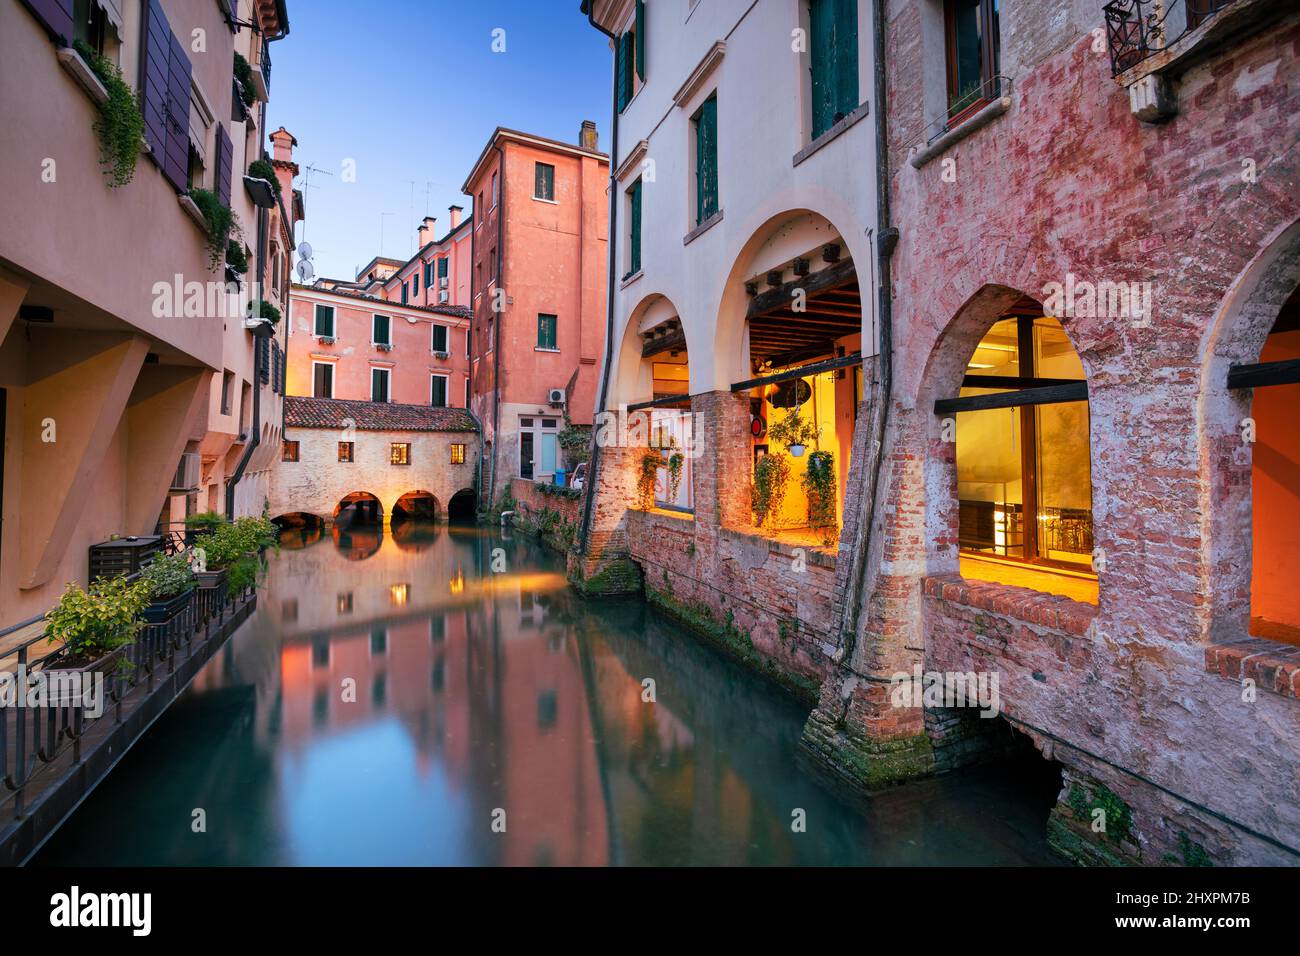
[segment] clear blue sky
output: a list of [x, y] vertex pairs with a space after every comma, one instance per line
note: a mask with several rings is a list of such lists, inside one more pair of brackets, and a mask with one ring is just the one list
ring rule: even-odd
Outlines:
[[[611, 57], [606, 38], [589, 25], [576, 0], [396, 0], [372, 6], [337, 0], [287, 0], [291, 35], [273, 44], [269, 131], [282, 125], [295, 135], [306, 209], [305, 238], [311, 243], [316, 275], [352, 279], [355, 269], [381, 253], [381, 213], [393, 213], [383, 217], [383, 255], [406, 259], [415, 252], [415, 231], [426, 212], [438, 217], [438, 237], [449, 229], [448, 205], [471, 206], [459, 189], [494, 128], [504, 126], [576, 143], [582, 119], [597, 121], [603, 150], [609, 143]], [[342, 182], [344, 159], [356, 160], [356, 182]], [[493, 52], [493, 30], [504, 29], [505, 52]], [[319, 168], [304, 189], [308, 165]]]

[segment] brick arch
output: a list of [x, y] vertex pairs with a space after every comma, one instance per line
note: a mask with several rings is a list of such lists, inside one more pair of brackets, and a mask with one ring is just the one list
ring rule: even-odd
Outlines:
[[1219, 642], [1246, 636], [1249, 627], [1253, 568], [1253, 445], [1242, 439], [1242, 423], [1252, 415], [1253, 390], [1228, 390], [1227, 378], [1230, 365], [1255, 363], [1285, 301], [1300, 284], [1300, 217], [1272, 233], [1229, 289], [1206, 332], [1199, 412], [1201, 445], [1201, 508], [1207, 603], [1203, 640]]

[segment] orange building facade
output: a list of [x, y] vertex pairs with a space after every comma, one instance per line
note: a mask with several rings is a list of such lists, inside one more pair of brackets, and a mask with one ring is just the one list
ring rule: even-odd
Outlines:
[[584, 122], [577, 146], [498, 127], [493, 133], [462, 188], [473, 199], [471, 297], [473, 332], [470, 360], [470, 408], [483, 425], [482, 496], [493, 501], [515, 476], [548, 481], [564, 465], [556, 436], [567, 426], [592, 425], [600, 358], [605, 343], [609, 158], [598, 150], [595, 124]]

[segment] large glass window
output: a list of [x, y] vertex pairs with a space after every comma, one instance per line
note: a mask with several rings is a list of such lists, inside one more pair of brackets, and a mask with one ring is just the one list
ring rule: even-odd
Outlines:
[[[960, 411], [956, 414], [956, 443], [959, 510], [959, 544], [963, 550], [1040, 563], [1089, 568], [1093, 549], [1088, 405], [1086, 400], [1059, 401], [1060, 395], [1037, 391], [1044, 402]], [[1083, 366], [1058, 321], [1048, 316], [1018, 315], [999, 320], [979, 344], [969, 362], [960, 397], [996, 396], [1026, 390], [1067, 387], [1085, 380]]]

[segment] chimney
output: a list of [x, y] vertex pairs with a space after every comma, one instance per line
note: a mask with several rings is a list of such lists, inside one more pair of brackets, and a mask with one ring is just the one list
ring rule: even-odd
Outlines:
[[579, 146], [585, 150], [598, 151], [598, 135], [596, 123], [590, 120], [583, 120], [581, 127], [579, 141]]
[[425, 216], [418, 230], [418, 248], [422, 248], [435, 239], [435, 231], [436, 217]]
[[283, 126], [269, 135], [273, 145], [273, 159], [277, 161], [292, 162], [292, 148], [298, 145], [297, 141]]
[[463, 207], [456, 205], [450, 205], [449, 209], [451, 229], [453, 231], [458, 227], [461, 221], [461, 216], [463, 211]]

